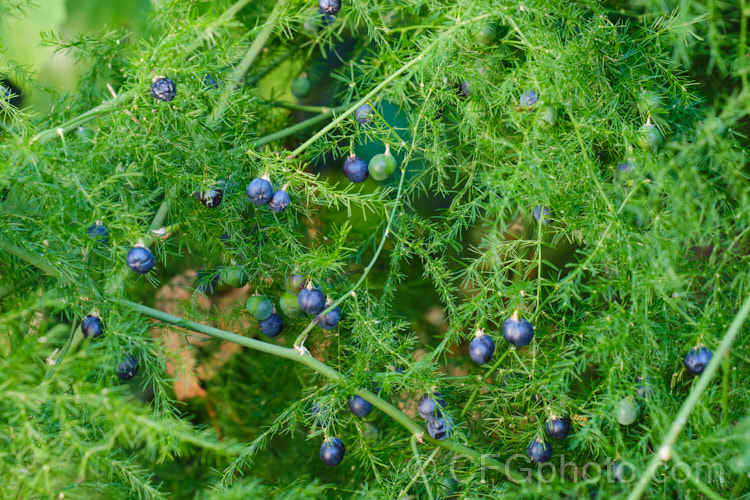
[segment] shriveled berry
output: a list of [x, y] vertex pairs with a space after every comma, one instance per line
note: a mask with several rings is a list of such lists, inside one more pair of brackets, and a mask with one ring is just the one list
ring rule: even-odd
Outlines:
[[531, 441], [527, 447], [527, 455], [536, 463], [546, 463], [551, 459], [552, 453], [552, 448], [550, 444], [536, 438]]
[[533, 90], [527, 90], [520, 95], [519, 102], [519, 106], [523, 108], [529, 109], [533, 109], [533, 107], [537, 104], [539, 97], [538, 93]]
[[569, 434], [571, 427], [571, 423], [569, 419], [565, 417], [557, 417], [553, 415], [546, 421], [545, 426], [546, 431], [549, 436], [556, 439], [564, 439]]
[[287, 317], [291, 318], [295, 318], [299, 317], [302, 312], [302, 310], [299, 304], [297, 295], [291, 293], [287, 291], [282, 294], [279, 301], [279, 305], [281, 310]]
[[278, 191], [274, 192], [268, 204], [271, 211], [275, 213], [279, 213], [287, 209], [290, 203], [290, 195], [283, 189]]
[[371, 117], [372, 119], [373, 111], [371, 105], [366, 103], [357, 108], [354, 113], [356, 121], [361, 124], [364, 124], [370, 121]]
[[296, 77], [292, 80], [290, 85], [292, 94], [298, 98], [302, 98], [306, 97], [309, 93], [311, 89], [311, 83], [306, 73], [302, 73]]
[[282, 332], [284, 325], [282, 318], [277, 314], [271, 314], [269, 317], [263, 320], [259, 320], [259, 325], [263, 334], [269, 337], [276, 337]]
[[82, 320], [80, 327], [82, 332], [85, 337], [94, 338], [101, 336], [103, 333], [103, 325], [100, 318], [98, 316], [88, 315]]
[[155, 258], [153, 254], [149, 249], [142, 246], [136, 246], [129, 251], [126, 257], [126, 263], [130, 269], [139, 274], [146, 274], [155, 266]]
[[257, 206], [268, 204], [273, 195], [274, 191], [270, 181], [264, 178], [256, 178], [250, 182], [246, 190], [247, 196], [251, 203]]
[[368, 164], [362, 159], [356, 156], [350, 156], [344, 161], [343, 170], [344, 174], [348, 180], [354, 183], [359, 183], [365, 181], [369, 175]]
[[427, 394], [422, 396], [418, 401], [418, 411], [421, 417], [427, 420], [433, 420], [437, 418], [442, 414], [442, 410], [439, 410], [438, 407], [445, 408], [446, 404], [445, 400], [441, 396], [439, 392], [432, 395]]
[[138, 361], [136, 357], [130, 354], [129, 354], [124, 357], [122, 361], [118, 366], [115, 372], [118, 378], [122, 380], [128, 380], [133, 378], [138, 372]]
[[325, 465], [332, 466], [338, 466], [343, 460], [345, 452], [345, 447], [342, 441], [338, 437], [334, 437], [325, 440], [320, 449], [320, 458]]
[[397, 167], [397, 163], [394, 157], [390, 154], [389, 147], [386, 145], [386, 152], [382, 154], [378, 154], [372, 157], [368, 166], [369, 173], [372, 178], [377, 181], [382, 181], [390, 177]]
[[266, 296], [260, 295], [253, 295], [246, 300], [246, 308], [249, 314], [259, 320], [264, 320], [273, 314], [273, 303]]
[[544, 206], [540, 205], [534, 208], [533, 215], [534, 219], [539, 223], [543, 216], [545, 218], [541, 221], [543, 225], [548, 225], [551, 223], [551, 219], [545, 217], [552, 214], [551, 208], [542, 207]]
[[428, 420], [427, 427], [428, 433], [433, 439], [440, 440], [445, 440], [449, 436], [452, 425], [450, 419], [446, 416], [442, 418]]
[[638, 410], [631, 398], [622, 398], [616, 405], [616, 419], [620, 425], [631, 425], [637, 418], [638, 414]]
[[221, 181], [214, 186], [204, 191], [199, 191], [194, 194], [195, 197], [200, 203], [209, 208], [215, 208], [219, 206], [223, 198], [225, 183]]
[[325, 330], [330, 330], [334, 328], [338, 323], [341, 317], [341, 309], [337, 306], [326, 314], [318, 319], [318, 326]]
[[472, 360], [479, 365], [487, 363], [492, 358], [495, 348], [494, 342], [490, 336], [485, 334], [482, 330], [479, 330], [475, 338], [471, 342], [469, 346], [469, 353]]
[[88, 227], [87, 232], [89, 237], [97, 241], [101, 246], [106, 245], [109, 241], [109, 231], [103, 224], [95, 223]]
[[151, 95], [158, 100], [166, 102], [172, 101], [176, 95], [176, 84], [170, 79], [162, 76], [158, 76], [153, 79], [151, 86]]
[[305, 288], [307, 281], [305, 277], [299, 274], [290, 274], [287, 278], [285, 284], [287, 291], [293, 294], [298, 294], [301, 290]]
[[311, 315], [316, 315], [325, 309], [325, 295], [319, 290], [313, 288], [309, 283], [307, 288], [301, 290], [298, 295], [298, 303], [302, 310]]
[[712, 359], [713, 353], [704, 346], [696, 348], [692, 348], [687, 354], [684, 359], [684, 366], [689, 372], [695, 375], [700, 375]]
[[351, 413], [356, 416], [362, 418], [368, 416], [371, 412], [373, 408], [372, 404], [360, 396], [354, 395], [348, 401], [349, 408]]
[[534, 335], [534, 329], [530, 322], [525, 319], [521, 319], [518, 314], [518, 311], [515, 311], [512, 316], [505, 321], [503, 325], [503, 336], [508, 342], [517, 347], [523, 347], [531, 343]]
[[230, 266], [222, 269], [220, 274], [222, 282], [235, 288], [242, 288], [248, 283], [249, 277], [246, 271], [242, 267], [236, 266]]

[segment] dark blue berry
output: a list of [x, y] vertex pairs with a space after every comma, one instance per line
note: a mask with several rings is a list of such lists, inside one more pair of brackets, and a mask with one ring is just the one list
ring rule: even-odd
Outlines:
[[373, 405], [360, 396], [355, 395], [350, 398], [348, 402], [349, 408], [352, 414], [358, 417], [363, 418], [369, 415], [373, 409]]
[[564, 439], [569, 434], [571, 427], [571, 423], [569, 419], [564, 417], [557, 417], [553, 415], [546, 421], [545, 426], [546, 431], [549, 436], [556, 439]]
[[704, 346], [696, 348], [692, 348], [687, 354], [684, 359], [684, 366], [689, 372], [695, 375], [700, 375], [712, 359], [713, 353]]
[[222, 180], [219, 183], [205, 191], [197, 191], [194, 195], [200, 203], [209, 208], [215, 208], [219, 206], [223, 198], [225, 184]]
[[465, 80], [460, 83], [459, 88], [459, 97], [463, 100], [465, 100], [471, 98], [471, 85], [469, 81]]
[[315, 427], [325, 427], [330, 419], [328, 411], [326, 410], [317, 403], [313, 403], [311, 407], [310, 412], [313, 417]]
[[205, 88], [210, 89], [214, 89], [214, 90], [219, 88], [219, 85], [216, 79], [210, 74], [205, 74], [203, 80], [203, 84]]
[[531, 109], [538, 102], [539, 96], [534, 90], [529, 90], [522, 93], [519, 100], [519, 106], [524, 108]]
[[469, 353], [472, 360], [479, 365], [487, 363], [492, 358], [495, 348], [494, 342], [490, 336], [486, 335], [480, 330], [475, 338], [471, 342], [469, 346]]
[[279, 335], [282, 331], [284, 326], [282, 318], [277, 314], [271, 314], [267, 319], [259, 321], [259, 325], [263, 334], [269, 337], [275, 337]]
[[98, 241], [99, 244], [104, 245], [108, 244], [109, 238], [109, 231], [103, 224], [95, 223], [88, 227], [87, 232], [89, 237], [93, 239]]
[[80, 327], [82, 332], [85, 337], [94, 338], [101, 336], [103, 333], [103, 326], [101, 321], [99, 317], [90, 315], [87, 315], [82, 321]]
[[302, 289], [298, 295], [298, 302], [303, 311], [312, 315], [317, 315], [325, 309], [325, 295], [320, 291], [313, 288], [308, 283], [308, 288]]
[[338, 323], [341, 317], [341, 309], [337, 306], [326, 314], [318, 319], [318, 326], [325, 330], [330, 330], [334, 328]]
[[545, 208], [541, 205], [534, 208], [533, 215], [534, 218], [538, 223], [542, 217], [545, 217], [541, 222], [545, 225], [549, 225], [552, 219], [546, 218], [546, 216], [553, 214], [550, 208]]
[[633, 171], [634, 170], [634, 166], [631, 162], [627, 161], [625, 162], [619, 163], [616, 167], [616, 169], [620, 172], [628, 173]]
[[250, 202], [257, 206], [265, 205], [269, 202], [274, 192], [273, 187], [268, 179], [261, 178], [256, 178], [250, 182], [246, 190]]
[[152, 252], [147, 248], [140, 246], [136, 246], [129, 251], [126, 258], [127, 265], [130, 269], [139, 274], [146, 274], [155, 266], [155, 258]]
[[298, 294], [301, 290], [305, 288], [307, 281], [304, 276], [297, 274], [292, 274], [288, 276], [285, 284], [287, 291], [293, 294]]
[[650, 377], [646, 377], [645, 382], [643, 377], [637, 377], [636, 382], [638, 382], [635, 388], [635, 391], [638, 396], [644, 398], [648, 397], [652, 392], [651, 385], [651, 381]]
[[213, 294], [219, 282], [220, 277], [220, 273], [216, 271], [210, 271], [202, 270], [197, 272], [196, 281], [197, 285], [196, 288], [199, 292], [208, 295]]
[[338, 13], [341, 7], [341, 0], [318, 0], [319, 8], [321, 13], [325, 14], [329, 14], [329, 15]]
[[436, 419], [432, 419], [428, 420], [427, 427], [428, 432], [430, 436], [434, 439], [439, 440], [445, 440], [449, 435], [452, 427], [450, 419], [447, 416], [442, 418]]
[[360, 106], [356, 109], [354, 113], [356, 121], [361, 124], [365, 124], [365, 123], [369, 122], [373, 114], [372, 107], [367, 103]]
[[439, 417], [442, 411], [438, 410], [438, 406], [444, 408], [446, 404], [445, 400], [441, 397], [440, 393], [436, 393], [433, 395], [425, 394], [418, 401], [418, 411], [421, 417], [427, 420], [433, 420]]
[[128, 380], [133, 378], [138, 372], [138, 360], [134, 356], [129, 354], [124, 357], [122, 361], [118, 366], [115, 373], [119, 379], [123, 380]]
[[354, 183], [359, 183], [365, 181], [368, 177], [369, 173], [368, 164], [362, 159], [356, 156], [351, 156], [345, 160], [343, 167], [344, 174], [348, 180]]
[[520, 319], [518, 315], [518, 310], [514, 314], [503, 323], [503, 336], [508, 342], [517, 347], [522, 347], [527, 345], [532, 341], [534, 334], [533, 326], [525, 319]]
[[527, 454], [535, 463], [544, 463], [550, 461], [552, 454], [552, 449], [551, 445], [543, 441], [539, 441], [538, 438], [532, 440], [527, 447]]
[[274, 192], [269, 202], [269, 207], [271, 211], [275, 213], [279, 213], [285, 210], [289, 206], [290, 202], [290, 196], [284, 189]]
[[320, 457], [324, 464], [331, 466], [337, 466], [342, 462], [345, 452], [345, 446], [339, 438], [336, 437], [325, 440], [320, 449]]
[[176, 97], [176, 85], [171, 79], [164, 77], [155, 77], [151, 86], [151, 95], [158, 100], [166, 102], [171, 101]]

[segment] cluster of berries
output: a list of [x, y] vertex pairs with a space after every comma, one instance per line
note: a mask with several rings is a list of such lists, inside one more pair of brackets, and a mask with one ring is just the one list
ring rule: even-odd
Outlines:
[[[343, 172], [347, 179], [353, 183], [359, 183], [363, 182], [370, 176], [377, 181], [383, 181], [392, 175], [397, 166], [397, 161], [390, 151], [390, 146], [386, 144], [384, 153], [375, 155], [370, 160], [369, 164], [352, 153], [345, 161], [343, 165]], [[368, 123], [373, 114], [372, 107], [368, 104], [364, 104], [356, 109], [354, 114], [357, 122], [363, 124]]]
[[[97, 338], [104, 334], [104, 326], [100, 317], [96, 314], [92, 314], [84, 317], [80, 326], [82, 334], [87, 338]], [[136, 357], [131, 354], [127, 354], [116, 368], [115, 373], [120, 380], [128, 380], [134, 377], [138, 372], [138, 361]]]
[[438, 391], [436, 393], [423, 395], [418, 401], [417, 409], [421, 417], [427, 421], [427, 427], [428, 433], [433, 439], [440, 440], [444, 440], [449, 436], [452, 426], [452, 418], [443, 410], [447, 404]]

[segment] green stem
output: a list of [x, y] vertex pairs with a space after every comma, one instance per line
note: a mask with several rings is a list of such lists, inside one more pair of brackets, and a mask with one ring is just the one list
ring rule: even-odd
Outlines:
[[[498, 368], [510, 351], [510, 348], [503, 353], [487, 372], [484, 377], [485, 384]], [[478, 395], [480, 388], [478, 385], [473, 391], [460, 414], [460, 419], [463, 419]]]
[[38, 256], [24, 249], [3, 240], [0, 240], [0, 250], [3, 250], [29, 263], [48, 274], [54, 276], [61, 277], [60, 270], [41, 257]]
[[[402, 489], [397, 498], [400, 499], [405, 498], [405, 496], [420, 476], [420, 472], [424, 473], [422, 467], [419, 472], [413, 476], [409, 483]], [[432, 461], [436, 457], [440, 450], [440, 448], [435, 448], [428, 458], [424, 463], [424, 467], [428, 466]]]
[[349, 291], [344, 294], [331, 304], [306, 326], [294, 342], [294, 346], [302, 352], [302, 346], [308, 334], [317, 323], [317, 318], [322, 317], [345, 301], [349, 296], [354, 296], [355, 292], [364, 281], [375, 264], [382, 250], [387, 239], [402, 195], [406, 169], [406, 165], [402, 163], [401, 170], [401, 176], [399, 182], [398, 190], [381, 241], [374, 254], [370, 262], [359, 279]]
[[731, 364], [731, 358], [727, 355], [724, 359], [722, 370], [722, 396], [721, 400], [722, 404], [722, 414], [721, 419], [722, 425], [728, 425], [729, 417], [729, 379]]
[[416, 437], [412, 436], [410, 440], [411, 447], [417, 466], [420, 475], [421, 475], [423, 483], [425, 487], [429, 500], [434, 500], [434, 497], [432, 493], [431, 488], [424, 469], [416, 443]]
[[[113, 299], [113, 302], [132, 309], [144, 315], [172, 325], [203, 334], [228, 342], [232, 342], [245, 347], [299, 363], [334, 381], [339, 381], [344, 378], [342, 374], [311, 356], [300, 356], [296, 350], [257, 340], [191, 321], [139, 304], [123, 299]], [[368, 390], [358, 389], [353, 393], [360, 396], [391, 417], [419, 438], [429, 443], [470, 458], [481, 463], [491, 465], [511, 480], [518, 483], [527, 481], [526, 477], [506, 464], [494, 459], [485, 457], [477, 451], [448, 439], [444, 440], [436, 440], [424, 434], [424, 428], [412, 420], [397, 408]]]
[[650, 461], [645, 472], [629, 495], [628, 500], [639, 500], [650, 483], [654, 473], [662, 461], [668, 460], [672, 453], [672, 448], [679, 434], [686, 423], [690, 414], [699, 401], [719, 367], [740, 330], [750, 311], [750, 296], [748, 296], [728, 329], [711, 361], [695, 384], [690, 395], [681, 408], [674, 420], [670, 429], [664, 438], [661, 445]]
[[739, 498], [743, 493], [747, 479], [747, 475], [744, 473], [740, 473], [736, 483], [730, 494], [730, 498], [735, 499]]
[[740, 41], [738, 49], [739, 53], [740, 67], [740, 77], [741, 79], [743, 92], [747, 92], [748, 76], [748, 72], [750, 72], [750, 64], [748, 64], [747, 53], [747, 26], [750, 21], [747, 17], [750, 17], [750, 7], [747, 2], [747, 0], [741, 0], [741, 4]]
[[[312, 113], [326, 113], [332, 109], [330, 107], [322, 106], [316, 106], [300, 105], [295, 103], [291, 103], [278, 101], [271, 101], [266, 103], [270, 106], [282, 108], [291, 110], [307, 112]], [[346, 109], [346, 106], [343, 106], [342, 109]]]
[[225, 86], [217, 106], [207, 120], [207, 126], [212, 129], [218, 124], [227, 108], [229, 100], [234, 92], [241, 86], [247, 73], [263, 49], [266, 43], [274, 31], [288, 0], [278, 0], [274, 8], [269, 17], [266, 25], [251, 45], [246, 54], [239, 64], [231, 74], [228, 79], [228, 85]]
[[248, 153], [254, 149], [287, 137], [309, 128], [325, 120], [334, 114], [347, 108], [347, 105], [343, 105], [335, 108], [328, 109], [328, 111], [322, 114], [281, 130], [254, 140], [251, 144]]

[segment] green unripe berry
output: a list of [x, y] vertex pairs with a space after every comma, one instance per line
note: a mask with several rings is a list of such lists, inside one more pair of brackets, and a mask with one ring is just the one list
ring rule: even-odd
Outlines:
[[485, 45], [489, 45], [493, 43], [496, 37], [496, 30], [494, 25], [488, 23], [481, 26], [475, 36], [476, 41], [481, 44]]
[[235, 288], [242, 288], [248, 283], [249, 277], [245, 270], [241, 267], [237, 266], [223, 268], [220, 273], [221, 281], [224, 283]]
[[265, 320], [273, 314], [273, 304], [267, 297], [260, 295], [256, 295], [249, 297], [246, 303], [246, 309], [251, 315], [260, 321]]
[[368, 168], [370, 176], [377, 181], [382, 181], [390, 177], [397, 167], [396, 159], [390, 154], [390, 149], [387, 144], [385, 153], [373, 156], [369, 163]]
[[657, 151], [663, 141], [663, 137], [658, 128], [647, 120], [647, 123], [645, 124], [639, 129], [637, 139], [638, 145], [644, 150], [650, 150], [653, 152]]
[[306, 97], [309, 93], [311, 89], [311, 83], [306, 73], [302, 73], [291, 81], [291, 91], [294, 96], [298, 98], [302, 98]]
[[281, 310], [283, 314], [290, 318], [295, 318], [299, 317], [303, 310], [300, 308], [297, 295], [291, 293], [287, 291], [283, 293], [279, 301], [279, 305]]
[[543, 127], [548, 129], [554, 126], [556, 122], [557, 118], [557, 109], [552, 106], [548, 106], [540, 113], [539, 118]]
[[616, 404], [616, 420], [622, 425], [630, 425], [635, 422], [638, 415], [638, 410], [631, 398], [623, 398]]

